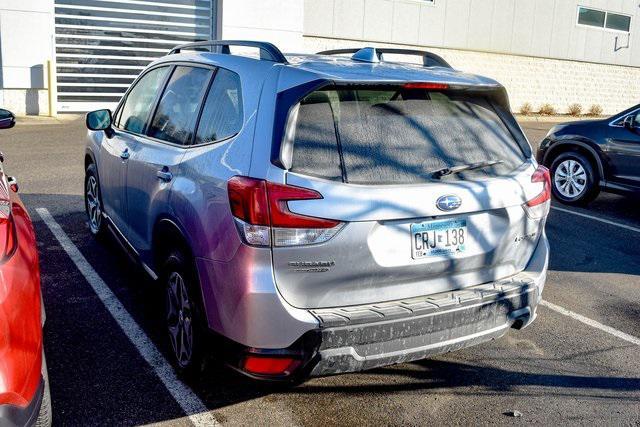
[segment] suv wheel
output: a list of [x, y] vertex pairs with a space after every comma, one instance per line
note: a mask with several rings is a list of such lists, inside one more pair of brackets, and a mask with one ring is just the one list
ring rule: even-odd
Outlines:
[[102, 204], [99, 181], [97, 175], [96, 165], [92, 163], [87, 168], [85, 176], [85, 207], [89, 226], [92, 234], [97, 236], [103, 234], [105, 230], [105, 226], [102, 214]]
[[551, 164], [552, 188], [553, 194], [555, 198], [563, 203], [577, 205], [585, 204], [596, 198], [599, 192], [597, 175], [587, 158], [583, 154], [572, 152], [561, 153]]
[[172, 353], [173, 363], [179, 373], [186, 377], [193, 377], [203, 371], [204, 365], [203, 349], [205, 336], [203, 324], [204, 319], [198, 283], [193, 269], [182, 251], [173, 251], [166, 259], [163, 270], [163, 280], [165, 287], [165, 307], [166, 325]]

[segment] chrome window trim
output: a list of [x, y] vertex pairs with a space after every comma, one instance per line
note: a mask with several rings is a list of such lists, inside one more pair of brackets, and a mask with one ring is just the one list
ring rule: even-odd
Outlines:
[[640, 112], [640, 107], [622, 116], [620, 116], [616, 118], [608, 123], [608, 126], [613, 127], [620, 128], [625, 127], [622, 125], [617, 125], [613, 123], [618, 122], [621, 120], [623, 120], [627, 117], [631, 115], [636, 114]]

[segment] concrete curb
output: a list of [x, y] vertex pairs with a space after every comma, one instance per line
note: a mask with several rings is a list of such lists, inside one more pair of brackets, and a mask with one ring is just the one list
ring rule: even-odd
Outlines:
[[63, 114], [56, 117], [38, 116], [16, 116], [16, 126], [31, 125], [50, 125], [63, 124], [74, 121], [79, 120], [84, 120], [84, 114]]

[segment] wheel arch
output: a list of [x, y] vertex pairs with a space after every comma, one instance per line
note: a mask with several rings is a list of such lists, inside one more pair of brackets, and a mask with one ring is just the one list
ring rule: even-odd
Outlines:
[[152, 245], [153, 267], [158, 274], [162, 262], [170, 250], [177, 247], [185, 252], [189, 257], [193, 257], [193, 252], [191, 248], [191, 241], [181, 225], [173, 218], [166, 216], [162, 216], [156, 220], [152, 232]]
[[87, 148], [85, 152], [84, 166], [86, 170], [91, 163], [92, 165], [92, 163], [97, 165], [97, 163], [95, 155], [91, 149]]
[[571, 140], [557, 142], [551, 145], [545, 154], [543, 160], [543, 164], [547, 165], [550, 167], [554, 159], [558, 156], [563, 153], [572, 151], [581, 153], [586, 156], [591, 163], [595, 170], [597, 170], [600, 180], [605, 180], [606, 175], [604, 166], [601, 158], [597, 150], [587, 143], [582, 141]]

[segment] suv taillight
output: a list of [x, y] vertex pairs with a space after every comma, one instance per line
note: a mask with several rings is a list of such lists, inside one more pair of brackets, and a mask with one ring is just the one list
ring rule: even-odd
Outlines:
[[540, 165], [533, 174], [531, 178], [531, 183], [543, 183], [543, 189], [537, 196], [526, 202], [523, 206], [528, 216], [533, 219], [540, 219], [545, 217], [549, 213], [551, 196], [551, 181], [549, 169], [544, 166]]
[[322, 199], [322, 195], [314, 190], [294, 186], [278, 184], [259, 179], [239, 176], [234, 176], [228, 182], [228, 191], [231, 210], [235, 218], [242, 236], [247, 243], [258, 246], [270, 246], [273, 238], [273, 246], [297, 246], [325, 242], [335, 235], [344, 224], [339, 221], [302, 215], [291, 212], [287, 206], [287, 201]]

